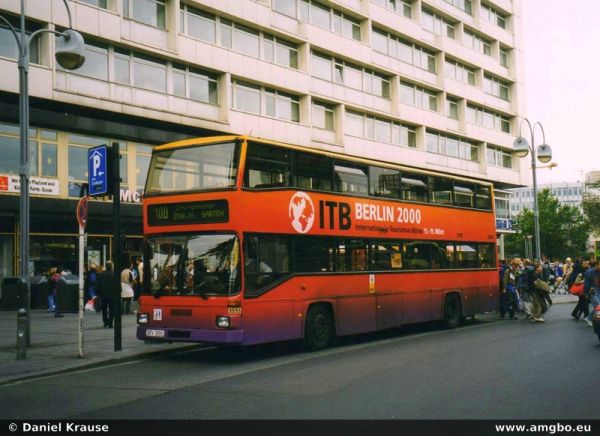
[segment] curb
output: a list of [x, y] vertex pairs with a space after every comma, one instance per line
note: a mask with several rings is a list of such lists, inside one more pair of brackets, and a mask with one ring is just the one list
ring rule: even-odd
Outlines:
[[64, 374], [86, 370], [107, 366], [119, 363], [124, 363], [142, 358], [148, 358], [172, 354], [183, 351], [188, 351], [196, 349], [200, 349], [209, 347], [209, 345], [203, 344], [191, 344], [187, 346], [181, 346], [175, 349], [159, 350], [155, 350], [119, 357], [110, 358], [76, 366], [46, 371], [42, 370], [36, 371], [26, 375], [18, 375], [11, 378], [10, 376], [5, 379], [0, 379], [0, 386], [23, 382], [46, 377]]

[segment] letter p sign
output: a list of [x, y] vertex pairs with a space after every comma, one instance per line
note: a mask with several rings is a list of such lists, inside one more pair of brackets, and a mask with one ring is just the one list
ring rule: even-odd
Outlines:
[[88, 150], [88, 178], [89, 194], [92, 196], [98, 196], [107, 194], [108, 190], [107, 161], [108, 154], [106, 145], [100, 145], [102, 146], [95, 147]]

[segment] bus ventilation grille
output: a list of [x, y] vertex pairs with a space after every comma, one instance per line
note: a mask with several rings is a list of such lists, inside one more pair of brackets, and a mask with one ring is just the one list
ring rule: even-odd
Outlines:
[[171, 309], [170, 313], [172, 317], [173, 316], [192, 316], [192, 310], [190, 309]]
[[170, 338], [183, 339], [190, 338], [190, 332], [188, 331], [175, 330], [171, 330], [168, 335], [169, 335]]

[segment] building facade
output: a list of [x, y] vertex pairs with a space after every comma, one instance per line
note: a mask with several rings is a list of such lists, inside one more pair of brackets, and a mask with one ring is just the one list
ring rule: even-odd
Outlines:
[[[548, 188], [551, 193], [562, 205], [573, 206], [581, 209], [584, 190], [584, 184], [580, 182], [564, 182], [560, 183], [538, 185], [538, 192]], [[515, 188], [510, 190], [510, 213], [512, 217], [517, 216], [522, 210], [527, 209], [533, 210], [533, 204], [534, 200], [532, 187]]]
[[[122, 192], [127, 251], [131, 257], [141, 250], [141, 208], [139, 202], [152, 145], [179, 139], [224, 133], [249, 135], [491, 181], [498, 188], [497, 201], [507, 216], [506, 189], [527, 184], [530, 176], [526, 166], [510, 153], [523, 109], [523, 89], [520, 0], [83, 0], [69, 0], [75, 29], [85, 35], [87, 63], [77, 71], [64, 71], [54, 61], [55, 36], [45, 34], [32, 43], [29, 87], [31, 112], [32, 183], [31, 268], [36, 273], [58, 263], [75, 270], [76, 234], [75, 206], [86, 177], [86, 149], [113, 140], [121, 143]], [[0, 24], [0, 155], [0, 275], [16, 274], [18, 230], [18, 74], [15, 42], [7, 27]], [[88, 247], [95, 261], [104, 262], [110, 252], [110, 204], [96, 199], [90, 205]], [[26, 0], [27, 32], [41, 28], [61, 30], [69, 25], [63, 0]], [[0, 0], [0, 13], [18, 28], [19, 1]]]

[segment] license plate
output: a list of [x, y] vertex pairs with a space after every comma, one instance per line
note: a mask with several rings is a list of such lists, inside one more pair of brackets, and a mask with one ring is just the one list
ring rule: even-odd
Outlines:
[[150, 329], [146, 330], [146, 336], [149, 337], [164, 337], [165, 335], [165, 331], [163, 330]]

